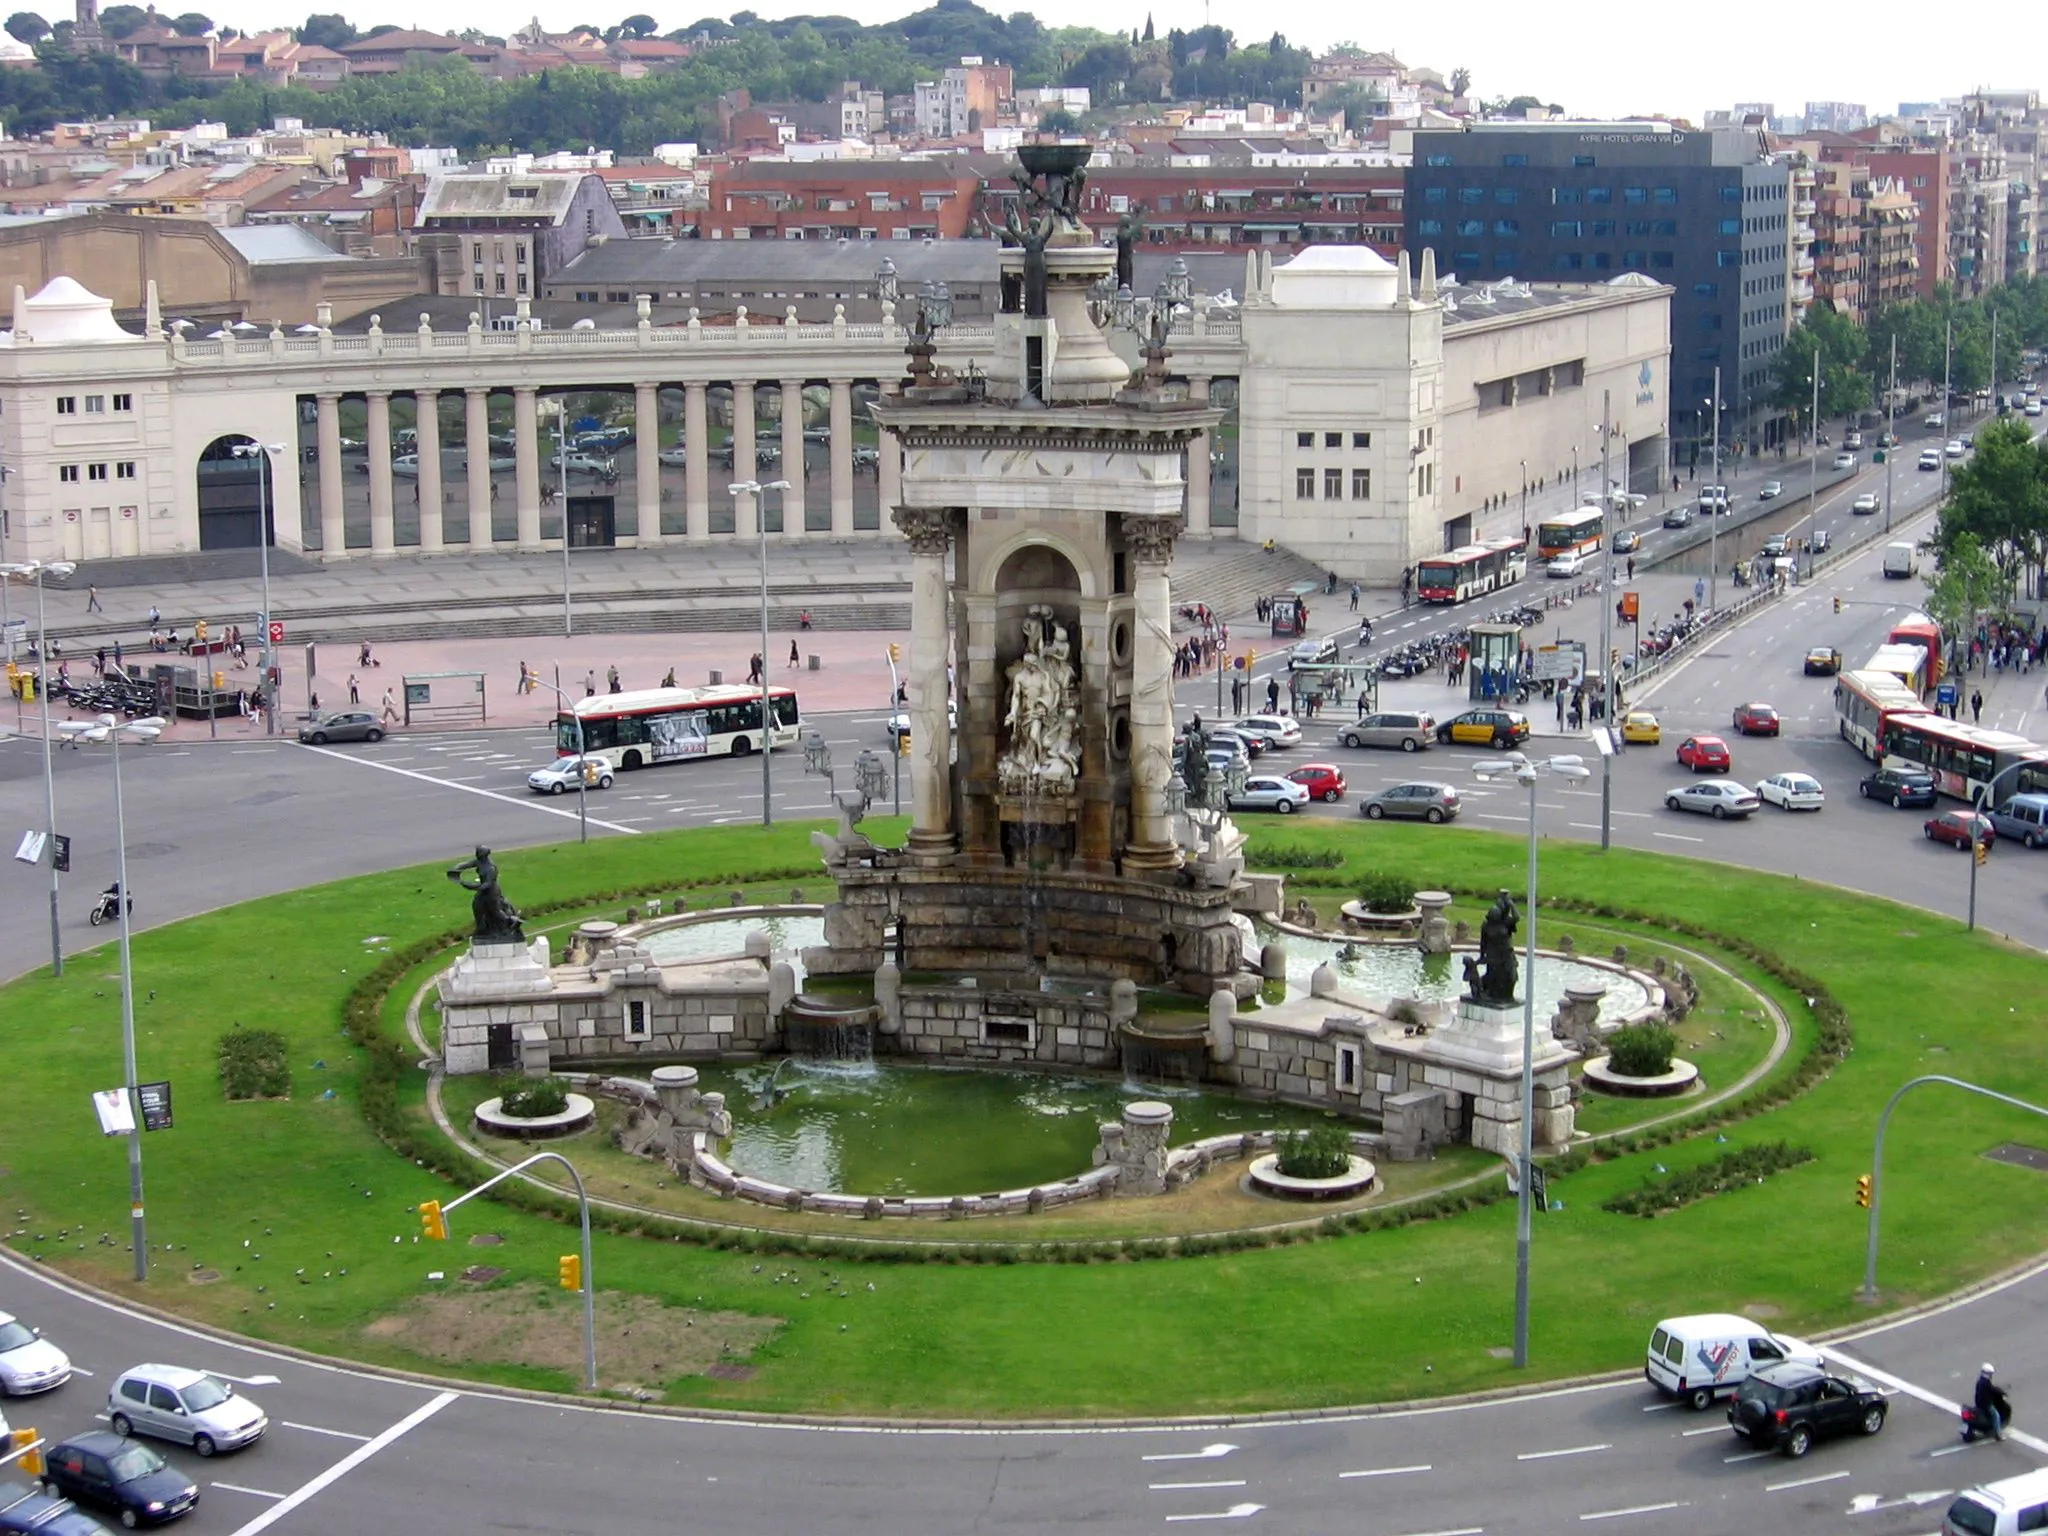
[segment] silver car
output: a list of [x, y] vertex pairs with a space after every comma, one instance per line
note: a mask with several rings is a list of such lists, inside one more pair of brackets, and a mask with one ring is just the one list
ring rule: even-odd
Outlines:
[[1723, 779], [1690, 785], [1665, 794], [1666, 809], [1706, 814], [1721, 820], [1737, 817], [1745, 817], [1755, 812], [1761, 804], [1758, 796], [1745, 785], [1731, 779]]
[[12, 1315], [0, 1313], [0, 1395], [28, 1395], [53, 1389], [65, 1383], [72, 1374], [71, 1363], [62, 1351], [41, 1337], [40, 1332], [24, 1324]]
[[604, 759], [597, 757], [581, 758], [572, 755], [559, 758], [528, 775], [528, 787], [537, 793], [558, 795], [578, 787], [579, 777], [588, 788], [610, 788], [614, 781], [612, 769]]
[[253, 1400], [237, 1396], [232, 1385], [208, 1373], [177, 1366], [145, 1364], [121, 1374], [108, 1395], [109, 1425], [117, 1435], [139, 1434], [190, 1445], [202, 1457], [252, 1444], [267, 1430], [268, 1418]]
[[1230, 797], [1229, 805], [1231, 810], [1266, 810], [1281, 814], [1290, 814], [1307, 804], [1311, 797], [1307, 787], [1284, 778], [1258, 774], [1247, 779], [1243, 791]]
[[1427, 712], [1381, 712], [1366, 715], [1340, 730], [1338, 740], [1347, 748], [1365, 747], [1395, 749], [1411, 753], [1426, 749], [1433, 745], [1436, 722]]
[[1360, 814], [1369, 819], [1418, 819], [1437, 825], [1455, 818], [1460, 810], [1459, 796], [1454, 786], [1434, 782], [1418, 781], [1396, 785], [1364, 797], [1360, 803]]

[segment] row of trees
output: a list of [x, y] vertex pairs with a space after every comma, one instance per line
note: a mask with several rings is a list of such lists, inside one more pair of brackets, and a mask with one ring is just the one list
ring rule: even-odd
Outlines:
[[2026, 418], [1995, 421], [1977, 434], [1974, 454], [1952, 471], [1950, 493], [1930, 541], [1937, 560], [1937, 575], [1930, 583], [1928, 611], [1954, 633], [1963, 633], [1978, 614], [2001, 611], [2010, 603], [2027, 571], [2038, 571], [2048, 556], [2048, 443], [2036, 442]]

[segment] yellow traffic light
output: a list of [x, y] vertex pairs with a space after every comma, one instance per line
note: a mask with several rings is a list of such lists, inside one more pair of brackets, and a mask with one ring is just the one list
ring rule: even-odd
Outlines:
[[42, 1477], [46, 1471], [39, 1433], [33, 1428], [20, 1428], [12, 1431], [7, 1438], [7, 1450], [14, 1455], [14, 1464], [25, 1474], [31, 1477]]
[[430, 1239], [443, 1240], [447, 1238], [447, 1227], [439, 1201], [429, 1200], [420, 1204], [418, 1208], [421, 1219], [423, 1235]]
[[1873, 1180], [1870, 1174], [1858, 1176], [1857, 1185], [1856, 1202], [1860, 1208], [1868, 1209], [1872, 1202], [1872, 1194]]
[[1977, 866], [1982, 867], [1987, 864], [1990, 845], [1989, 840], [1980, 838], [1974, 844], [1974, 855]]
[[894, 665], [900, 663], [901, 657], [900, 644], [891, 641], [888, 645], [888, 654], [890, 662]]
[[1836, 595], [1833, 599], [1833, 612], [1840, 613], [1843, 611], [1844, 603], [1842, 596]]
[[568, 1291], [580, 1291], [582, 1287], [582, 1263], [579, 1255], [562, 1255], [558, 1260], [558, 1275], [561, 1288]]
[[215, 692], [224, 691], [225, 673], [216, 669], [212, 674], [212, 687]]
[[898, 735], [898, 756], [903, 757], [910, 756], [910, 734], [906, 731]]

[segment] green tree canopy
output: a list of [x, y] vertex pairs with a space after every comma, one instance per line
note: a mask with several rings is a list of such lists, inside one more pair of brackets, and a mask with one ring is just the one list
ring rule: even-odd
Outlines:
[[1952, 636], [1967, 635], [1974, 627], [1977, 615], [2002, 607], [2010, 593], [2010, 581], [1973, 534], [1964, 533], [1955, 538], [1946, 549], [1937, 550], [1937, 567], [1923, 578], [1929, 588], [1924, 603], [1926, 612]]
[[50, 33], [50, 26], [39, 14], [24, 12], [18, 12], [9, 16], [3, 25], [7, 34], [20, 42], [31, 46]]
[[618, 31], [624, 36], [635, 39], [644, 39], [652, 36], [658, 29], [658, 24], [653, 17], [645, 14], [637, 13], [624, 18], [619, 24]]
[[212, 30], [214, 25], [211, 19], [200, 13], [192, 12], [181, 14], [170, 21], [170, 26], [179, 36], [195, 38], [204, 36]]
[[1863, 369], [1869, 338], [1863, 330], [1830, 306], [1814, 303], [1773, 360], [1770, 402], [1810, 426], [1816, 358], [1820, 377], [1820, 419], [1847, 416], [1864, 408], [1870, 401], [1870, 381]]
[[304, 24], [298, 29], [297, 36], [300, 43], [337, 49], [357, 40], [359, 33], [346, 17], [338, 13], [316, 13], [308, 16]]
[[1977, 434], [1976, 453], [1951, 471], [1950, 494], [1931, 540], [1944, 559], [1967, 540], [1996, 562], [2009, 583], [2023, 565], [2038, 564], [2048, 552], [2048, 448], [2034, 441], [2024, 418], [1993, 422]]
[[117, 4], [105, 8], [99, 16], [102, 33], [108, 38], [120, 40], [130, 36], [148, 21], [148, 14], [143, 8], [130, 4]]

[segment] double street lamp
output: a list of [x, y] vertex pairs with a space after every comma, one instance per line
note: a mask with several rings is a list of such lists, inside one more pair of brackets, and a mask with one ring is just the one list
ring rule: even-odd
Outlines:
[[43, 593], [45, 577], [67, 578], [76, 570], [74, 563], [31, 561], [0, 565], [0, 577], [32, 583], [37, 593], [37, 655], [39, 659], [37, 691], [41, 716], [47, 840], [50, 863], [49, 888], [49, 912], [53, 975], [61, 975], [63, 962], [60, 926], [60, 877], [54, 805], [54, 788], [48, 684], [50, 679]]
[[1536, 916], [1538, 861], [1537, 784], [1544, 776], [1584, 781], [1591, 774], [1579, 755], [1555, 755], [1538, 760], [1516, 751], [1504, 759], [1475, 765], [1474, 772], [1481, 780], [1511, 779], [1529, 790], [1523, 993], [1523, 1030], [1520, 1093], [1520, 1142], [1517, 1163], [1517, 1245], [1513, 1364], [1519, 1368], [1528, 1365], [1533, 1166], [1533, 1054], [1535, 1034], [1534, 970], [1536, 954]]
[[262, 691], [266, 734], [275, 734], [277, 718], [277, 695], [281, 687], [281, 670], [276, 664], [272, 639], [272, 618], [269, 582], [268, 549], [271, 543], [274, 502], [274, 465], [276, 457], [290, 451], [288, 444], [244, 442], [232, 446], [230, 451], [236, 458], [259, 459], [260, 512], [259, 545], [261, 589], [262, 662], [264, 683]]
[[736, 500], [743, 495], [755, 498], [755, 519], [759, 533], [760, 597], [760, 729], [758, 742], [762, 760], [762, 824], [764, 828], [772, 826], [772, 781], [771, 766], [774, 724], [770, 696], [770, 662], [768, 608], [768, 545], [763, 492], [771, 490], [783, 493], [782, 510], [786, 521], [788, 510], [785, 496], [792, 483], [786, 480], [766, 482], [747, 480], [729, 485], [728, 490]]

